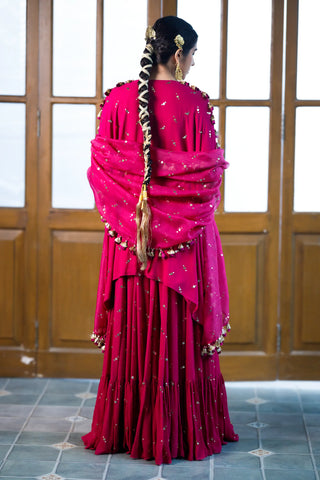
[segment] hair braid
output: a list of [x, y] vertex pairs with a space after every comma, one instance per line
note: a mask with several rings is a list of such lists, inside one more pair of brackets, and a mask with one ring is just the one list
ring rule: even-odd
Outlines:
[[151, 69], [153, 65], [153, 46], [149, 40], [144, 50], [140, 64], [141, 68], [138, 85], [139, 113], [139, 119], [142, 129], [144, 137], [143, 149], [144, 161], [144, 176], [139, 201], [136, 207], [137, 239], [137, 255], [141, 263], [141, 269], [144, 270], [147, 264], [147, 249], [149, 241], [151, 211], [148, 202], [147, 189], [151, 180], [152, 166], [152, 161], [150, 152], [151, 140], [152, 136], [148, 106], [149, 104], [149, 91], [148, 86]]

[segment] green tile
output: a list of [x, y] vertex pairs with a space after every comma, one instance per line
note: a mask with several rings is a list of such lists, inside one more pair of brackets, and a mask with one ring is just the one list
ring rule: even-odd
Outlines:
[[312, 414], [305, 414], [304, 416], [306, 425], [309, 426], [320, 426], [320, 414], [314, 413], [310, 413]]
[[55, 461], [59, 455], [59, 451], [55, 448], [44, 446], [16, 445], [13, 449], [8, 458], [8, 460], [15, 461], [23, 461], [21, 460], [30, 461]]
[[266, 412], [271, 412], [281, 414], [287, 414], [294, 413], [298, 414], [301, 413], [301, 408], [299, 403], [283, 402], [276, 402], [270, 401], [270, 402], [262, 404], [259, 405], [259, 412], [263, 413]]
[[315, 475], [312, 471], [300, 470], [265, 470], [265, 476], [266, 480], [314, 480], [316, 479]]
[[225, 444], [222, 448], [224, 453], [238, 452], [247, 453], [252, 450], [259, 448], [259, 442], [257, 438], [255, 439], [247, 439], [239, 438], [241, 439], [237, 442], [231, 442], [226, 445]]
[[226, 469], [218, 468], [214, 470], [214, 480], [263, 480], [262, 472], [258, 469], [239, 469], [239, 471], [233, 468], [231, 469]]
[[0, 404], [19, 405], [33, 405], [37, 402], [39, 395], [25, 394], [16, 395], [18, 394], [11, 394], [13, 395], [8, 395], [0, 397]]
[[29, 415], [32, 410], [33, 406], [31, 405], [16, 405], [0, 404], [0, 417], [26, 417]]
[[59, 379], [51, 379], [46, 390], [46, 394], [75, 394], [84, 392], [88, 389], [90, 382], [87, 380], [81, 380]]
[[293, 437], [292, 438], [284, 439], [275, 438], [265, 439], [263, 438], [261, 441], [262, 447], [263, 449], [271, 451], [275, 453], [302, 454], [310, 454], [309, 446], [307, 441], [298, 440]]
[[64, 477], [69, 477], [80, 480], [80, 479], [97, 480], [101, 478], [105, 469], [105, 464], [94, 463], [88, 464], [90, 463], [78, 463], [80, 462], [73, 463], [65, 463], [59, 464], [56, 471], [57, 475]]
[[0, 422], [1, 428], [5, 431], [10, 431], [19, 432], [26, 420], [25, 418], [15, 417], [0, 417]]
[[33, 411], [32, 417], [58, 417], [63, 418], [77, 415], [79, 407], [77, 406], [51, 406], [53, 405], [47, 406], [42, 405], [37, 407], [36, 407], [34, 413]]
[[84, 445], [81, 437], [82, 437], [83, 434], [79, 432], [74, 433], [74, 432], [70, 434], [68, 438], [68, 442], [72, 443], [73, 444], [78, 446], [82, 446], [83, 447]]
[[77, 406], [81, 404], [82, 400], [82, 399], [77, 397], [73, 394], [66, 393], [46, 393], [41, 399], [39, 403], [39, 405], [46, 405], [67, 406]]
[[63, 451], [61, 458], [61, 463], [80, 462], [97, 463], [101, 463], [105, 464], [107, 455], [95, 455], [95, 452], [93, 450], [85, 449], [83, 445], [78, 447], [74, 448]]
[[235, 432], [239, 435], [240, 441], [246, 439], [252, 439], [256, 440], [258, 437], [258, 430], [255, 428], [248, 426], [250, 425], [245, 425], [233, 424]]
[[229, 411], [232, 412], [256, 412], [256, 407], [254, 404], [246, 402], [246, 401], [235, 400], [229, 399], [228, 402]]
[[261, 422], [269, 424], [269, 426], [277, 427], [288, 426], [299, 427], [304, 428], [303, 417], [301, 413], [292, 413], [288, 414], [284, 413], [277, 413], [263, 412], [259, 411], [259, 419]]
[[0, 462], [3, 461], [6, 456], [6, 455], [11, 447], [11, 445], [0, 445]]
[[[163, 470], [162, 477], [168, 480], [183, 480], [187, 479], [198, 480], [209, 480], [210, 476], [210, 462], [189, 462], [189, 464], [184, 466], [170, 465], [164, 465]], [[150, 478], [149, 476], [144, 478]]]
[[260, 434], [262, 439], [271, 439], [276, 438], [289, 439], [293, 438], [298, 439], [305, 442], [307, 438], [305, 430], [303, 426], [288, 425], [283, 427], [279, 426], [269, 426], [265, 428], [261, 429]]
[[316, 467], [319, 468], [320, 468], [320, 455], [314, 455], [314, 458], [316, 463]]
[[[129, 469], [127, 465], [113, 465], [111, 464], [108, 470], [107, 480], [149, 480], [154, 477], [158, 478], [157, 477], [159, 467], [155, 465], [154, 466], [150, 465], [130, 464]], [[167, 479], [168, 478], [164, 472], [163, 477]], [[207, 480], [205, 476], [203, 480]], [[186, 477], [183, 478], [186, 479]]]
[[17, 435], [17, 432], [7, 431], [0, 431], [0, 445], [4, 444], [7, 445], [12, 443], [15, 439]]
[[126, 464], [128, 468], [132, 468], [131, 467], [132, 464], [151, 465], [149, 464], [155, 465], [155, 461], [153, 460], [148, 460], [148, 461], [141, 459], [136, 459], [132, 458], [129, 454], [125, 453], [118, 453], [112, 455], [110, 463], [113, 465]]
[[71, 427], [72, 423], [64, 419], [59, 418], [39, 417], [31, 417], [23, 431], [46, 432], [69, 432]]
[[269, 469], [300, 470], [313, 470], [313, 466], [310, 455], [284, 454], [275, 454], [266, 457], [265, 456], [263, 460], [265, 469]]
[[15, 379], [10, 379], [6, 389], [11, 392], [17, 394], [40, 394], [43, 390], [47, 383], [47, 379], [18, 378], [13, 378]]
[[318, 398], [318, 402], [312, 403], [304, 403], [302, 407], [303, 408], [303, 412], [309, 414], [320, 414], [320, 401]]
[[260, 467], [260, 463], [259, 458], [251, 454], [247, 453], [225, 453], [224, 452], [214, 456], [214, 462], [215, 468], [224, 468], [228, 467], [233, 468], [247, 468], [251, 469]]
[[7, 460], [4, 465], [0, 472], [1, 476], [9, 476], [18, 478], [22, 476], [39, 476], [51, 473], [56, 463], [52, 461], [36, 461], [38, 462], [30, 461], [25, 461]]
[[66, 434], [65, 433], [41, 432], [25, 431], [20, 434], [16, 444], [33, 445], [46, 445], [46, 446], [65, 441]]

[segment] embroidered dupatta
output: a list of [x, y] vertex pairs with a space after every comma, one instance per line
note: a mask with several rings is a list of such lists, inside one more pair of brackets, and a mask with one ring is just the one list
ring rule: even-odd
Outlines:
[[[174, 151], [153, 147], [151, 153], [153, 164], [153, 172], [149, 192], [149, 203], [151, 210], [151, 231], [150, 258], [146, 271], [142, 274], [161, 282], [180, 293], [191, 305], [193, 319], [203, 326], [202, 350], [203, 354], [212, 354], [216, 351], [220, 352], [224, 337], [229, 326], [228, 293], [222, 252], [219, 235], [214, 220], [214, 213], [220, 201], [219, 189], [223, 171], [228, 166], [223, 157], [223, 152], [219, 147], [208, 151]], [[88, 178], [95, 197], [95, 201], [102, 219], [106, 226], [106, 231], [115, 241], [112, 264], [102, 268], [108, 272], [108, 278], [104, 284], [103, 305], [97, 304], [93, 340], [101, 347], [104, 343], [104, 339], [106, 316], [102, 313], [106, 306], [112, 304], [112, 281], [122, 275], [142, 275], [137, 259], [134, 254], [136, 239], [135, 211], [143, 177], [143, 164], [142, 143], [113, 138], [98, 134], [92, 142], [92, 162], [88, 172]]]

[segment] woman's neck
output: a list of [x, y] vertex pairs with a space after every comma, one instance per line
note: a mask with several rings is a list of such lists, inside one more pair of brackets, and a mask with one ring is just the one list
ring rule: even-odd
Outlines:
[[150, 79], [153, 80], [175, 80], [174, 71], [172, 73], [170, 69], [167, 65], [159, 64], [152, 68], [150, 75]]

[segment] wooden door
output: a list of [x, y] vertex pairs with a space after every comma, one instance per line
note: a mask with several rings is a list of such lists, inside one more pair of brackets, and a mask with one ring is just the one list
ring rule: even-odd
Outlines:
[[0, 165], [1, 198], [0, 203], [0, 339], [0, 375], [29, 376], [34, 375], [36, 370], [37, 276], [37, 227], [36, 223], [37, 205], [37, 124], [38, 22], [37, 1], [20, 0], [7, 5], [7, 15], [2, 15], [1, 26], [1, 44], [10, 54], [4, 55], [1, 68], [3, 72], [8, 72], [7, 76], [1, 74], [0, 89], [1, 144]]
[[288, 2], [287, 21], [287, 46], [285, 109], [285, 133], [282, 190], [283, 213], [281, 255], [281, 277], [280, 312], [282, 324], [281, 351], [279, 362], [279, 378], [319, 379], [320, 373], [320, 216], [320, 192], [319, 188], [320, 164], [319, 132], [320, 118], [320, 71], [316, 53], [320, 45], [320, 37], [318, 23], [320, 12], [319, 2], [306, 2], [295, 0]]

